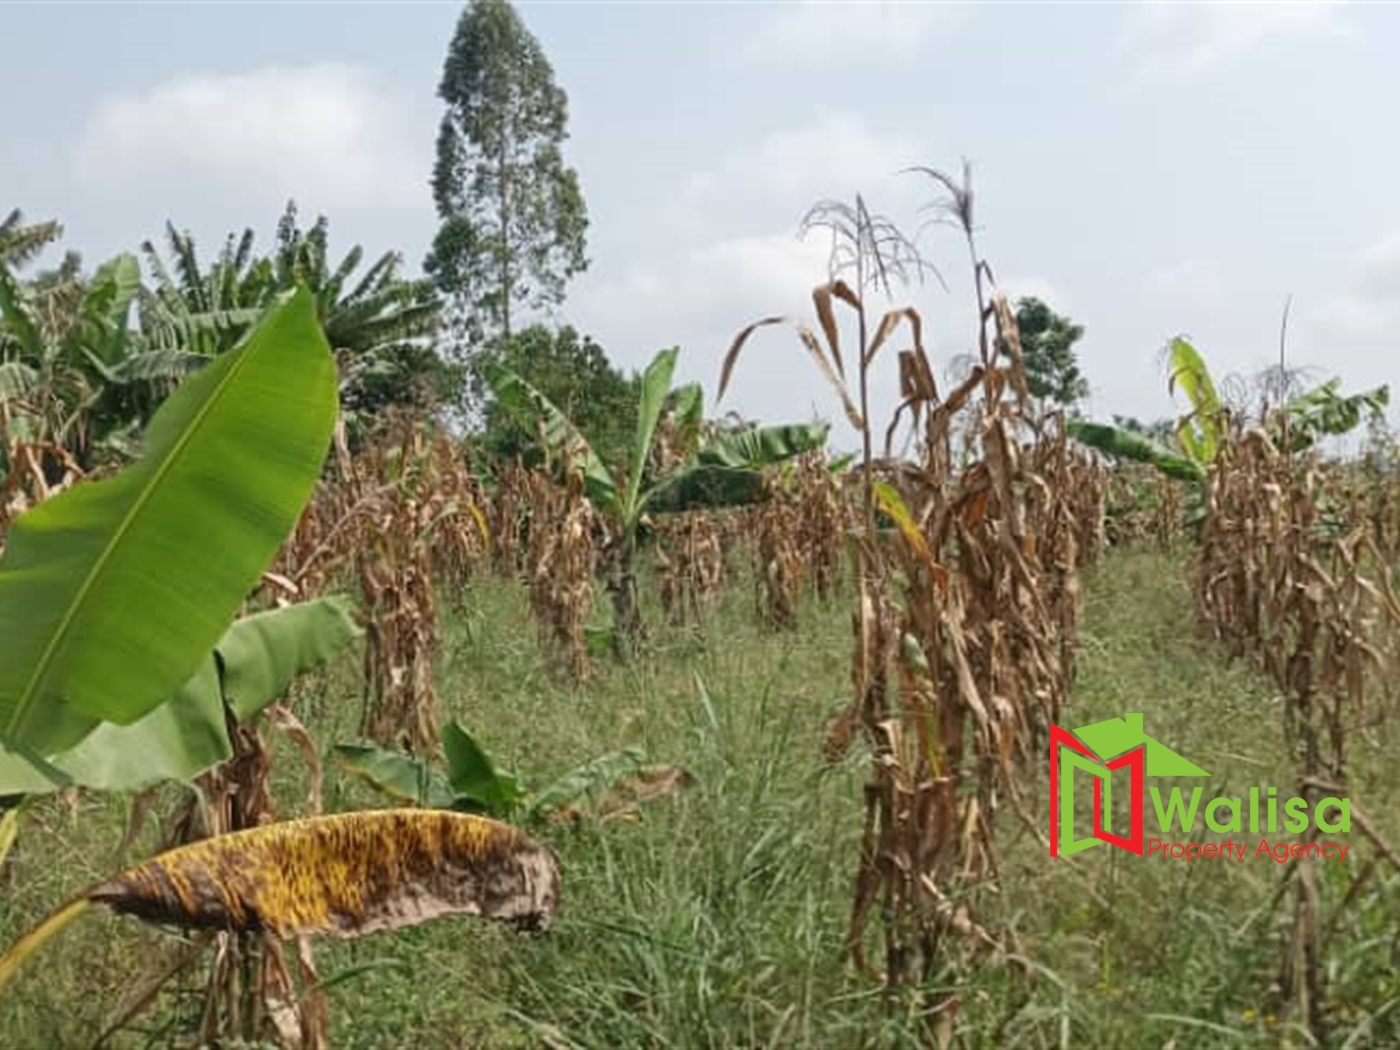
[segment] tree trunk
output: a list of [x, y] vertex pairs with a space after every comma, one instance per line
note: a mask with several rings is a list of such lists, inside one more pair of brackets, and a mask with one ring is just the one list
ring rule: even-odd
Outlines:
[[501, 289], [502, 303], [501, 310], [503, 338], [507, 341], [511, 338], [511, 278], [510, 274], [511, 258], [509, 239], [510, 197], [509, 192], [506, 139], [503, 133], [501, 151], [498, 164], [498, 177], [500, 186], [501, 270]]
[[627, 661], [635, 656], [640, 646], [642, 629], [636, 573], [636, 532], [629, 532], [618, 542], [609, 589], [612, 595], [614, 613], [613, 640], [614, 655], [620, 660]]

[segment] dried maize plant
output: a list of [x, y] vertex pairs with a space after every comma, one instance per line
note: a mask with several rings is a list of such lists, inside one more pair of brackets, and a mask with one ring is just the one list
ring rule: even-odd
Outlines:
[[805, 571], [802, 548], [800, 544], [800, 502], [795, 494], [778, 485], [766, 501], [750, 510], [752, 546], [755, 562], [754, 569], [757, 611], [761, 623], [771, 628], [790, 629], [797, 627], [797, 613]]
[[1155, 534], [1157, 515], [1154, 497], [1157, 484], [1156, 469], [1140, 464], [1123, 461], [1108, 469], [1105, 496], [1105, 535], [1108, 543], [1115, 546], [1128, 546], [1142, 543]]
[[[109, 1019], [97, 1042], [100, 1046], [125, 1027], [170, 984], [196, 974], [199, 958], [212, 948], [212, 963], [196, 987], [179, 990], [177, 1000], [196, 1004], [197, 1014], [186, 1022], [198, 1046], [222, 1045], [228, 1041], [258, 1042], [305, 1050], [326, 1046], [328, 1012], [308, 943], [301, 937], [296, 941], [296, 979], [292, 976], [281, 943], [254, 927], [199, 934], [162, 959], [150, 975], [134, 982], [134, 989]], [[195, 778], [193, 791], [164, 825], [162, 850], [189, 847], [204, 840], [264, 826], [276, 820], [271, 791], [271, 756], [257, 722], [240, 723], [229, 713], [227, 724], [233, 751], [231, 758]], [[315, 817], [321, 813], [321, 765], [317, 749], [302, 724], [280, 703], [267, 708], [267, 718], [293, 742], [308, 766], [308, 812]], [[137, 796], [121, 849], [135, 841], [155, 797], [154, 788]]]
[[656, 524], [655, 547], [655, 569], [663, 611], [671, 624], [703, 623], [717, 601], [725, 579], [724, 549], [721, 530], [724, 520], [734, 516], [715, 511], [690, 511], [660, 517]]
[[526, 542], [530, 519], [529, 505], [531, 486], [531, 473], [517, 460], [512, 460], [500, 473], [495, 491], [486, 503], [493, 558], [497, 573], [504, 577], [515, 577], [524, 571]]
[[360, 491], [377, 493], [355, 552], [366, 624], [364, 665], [365, 703], [360, 733], [386, 746], [400, 747], [414, 754], [435, 754], [440, 746], [433, 667], [439, 646], [437, 610], [432, 578], [434, 542], [444, 523], [468, 512], [449, 506], [436, 489], [426, 442], [420, 428], [410, 420], [386, 433], [359, 462], [354, 484]]
[[[1344, 529], [1328, 518], [1336, 496], [1329, 493], [1324, 469], [1313, 456], [1297, 457], [1278, 452], [1262, 430], [1234, 428], [1211, 470], [1202, 544], [1195, 570], [1203, 617], [1233, 653], [1255, 659], [1284, 692], [1284, 739], [1298, 762], [1298, 792], [1315, 811], [1319, 798], [1347, 796], [1348, 742], [1365, 724], [1368, 702], [1391, 704], [1400, 648], [1400, 606], [1391, 586], [1389, 562], [1382, 558], [1364, 520]], [[1277, 985], [1281, 1015], [1295, 1017], [1320, 1045], [1327, 1045], [1331, 1034], [1327, 986], [1326, 933], [1337, 921], [1322, 914], [1327, 907], [1314, 859], [1302, 858], [1286, 878], [1297, 880], [1292, 930]], [[1383, 841], [1352, 798], [1350, 812], [1380, 854], [1400, 869], [1395, 852]], [[1339, 911], [1355, 898], [1370, 866], [1366, 867], [1332, 910]], [[1310, 842], [1319, 834], [1315, 821], [1303, 835]]]
[[585, 628], [592, 605], [597, 556], [594, 537], [598, 527], [597, 514], [585, 495], [583, 473], [578, 469], [565, 469], [562, 483], [555, 481], [551, 473], [539, 470], [528, 476], [529, 531], [524, 561], [529, 584], [530, 604], [540, 632], [542, 647], [560, 653], [573, 681], [582, 682], [589, 674]]
[[[864, 971], [869, 919], [882, 917], [883, 979], [889, 988], [911, 987], [964, 972], [987, 959], [1020, 961], [1016, 948], [987, 930], [977, 918], [978, 895], [996, 880], [995, 825], [1001, 805], [1008, 800], [1030, 824], [1017, 790], [1025, 761], [1037, 759], [1036, 736], [1059, 713], [1068, 683], [1050, 594], [1076, 597], [1080, 534], [1096, 532], [1098, 522], [1068, 524], [1073, 506], [1060, 503], [1040, 470], [1061, 469], [1056, 450], [1023, 445], [1028, 397], [1014, 319], [1004, 297], [988, 290], [990, 270], [976, 261], [981, 360], [943, 397], [921, 342], [921, 317], [911, 309], [893, 309], [868, 326], [864, 291], [909, 259], [913, 247], [858, 200], [855, 209], [819, 204], [818, 222], [833, 230], [838, 249], [834, 261], [856, 270], [854, 287], [836, 278], [813, 294], [826, 343], [800, 323], [797, 331], [863, 436], [861, 528], [856, 537], [856, 599], [852, 705], [827, 736], [828, 758], [838, 756], [859, 726], [873, 753], [847, 950]], [[880, 349], [907, 322], [914, 346], [898, 354], [902, 400], [886, 432], [886, 449], [904, 420], [921, 439], [920, 465], [888, 464], [877, 481], [869, 414], [869, 371]], [[850, 306], [858, 322], [859, 400], [848, 392], [833, 301]], [[942, 992], [924, 1006], [932, 1036], [942, 1044], [951, 1039], [959, 999]], [[971, 238], [971, 195], [967, 187], [930, 171], [953, 196], [950, 212]], [[1032, 517], [1065, 523], [1045, 550], [1029, 524]], [[954, 432], [974, 435], [973, 447], [954, 457]], [[742, 331], [727, 359], [721, 388], [739, 349], [756, 325]], [[878, 527], [877, 513], [896, 527], [890, 533]]]
[[1050, 417], [1050, 433], [1037, 427], [1037, 440], [1030, 450], [1030, 467], [1025, 491], [1028, 504], [1027, 533], [1035, 539], [1042, 566], [1046, 607], [1058, 630], [1060, 666], [1066, 675], [1071, 677], [1078, 650], [1082, 597], [1079, 570], [1097, 557], [1104, 544], [1104, 481], [1107, 470], [1067, 438], [1062, 414]]
[[797, 542], [812, 588], [818, 597], [824, 600], [835, 595], [841, 580], [847, 538], [855, 525], [856, 513], [841, 475], [833, 473], [823, 453], [819, 452], [803, 456], [795, 463], [791, 477], [797, 493], [796, 524], [798, 532]]
[[337, 421], [333, 442], [334, 457], [269, 571], [263, 575], [263, 588], [274, 603], [281, 605], [293, 600], [314, 598], [347, 586], [355, 573], [354, 562], [367, 523], [379, 497], [378, 487], [361, 476], [364, 468], [349, 453], [343, 418]]
[[1393, 565], [1400, 556], [1400, 447], [1387, 435], [1384, 446], [1369, 448], [1356, 468], [1346, 471], [1348, 515], [1350, 521], [1366, 521], [1369, 525], [1372, 538], [1385, 561]]
[[72, 456], [60, 446], [35, 442], [15, 441], [7, 446], [4, 460], [8, 466], [7, 474], [0, 484], [0, 551], [10, 522], [25, 511], [86, 476]]
[[1158, 474], [1156, 481], [1157, 499], [1156, 497], [1153, 527], [1158, 547], [1162, 551], [1170, 551], [1184, 532], [1184, 512], [1181, 483], [1165, 474]]
[[436, 430], [426, 444], [424, 469], [438, 513], [431, 533], [430, 550], [433, 579], [446, 586], [454, 597], [462, 597], [468, 582], [486, 569], [491, 560], [491, 530], [484, 507], [487, 501], [481, 485], [470, 469], [465, 451], [443, 431]]

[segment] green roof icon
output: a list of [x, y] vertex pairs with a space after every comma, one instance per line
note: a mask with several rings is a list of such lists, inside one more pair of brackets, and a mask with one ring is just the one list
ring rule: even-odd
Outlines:
[[1093, 750], [1103, 760], [1109, 760], [1145, 744], [1144, 774], [1150, 776], [1210, 776], [1207, 772], [1163, 744], [1147, 736], [1143, 728], [1143, 714], [1131, 713], [1122, 718], [1112, 718], [1075, 729], [1074, 735]]

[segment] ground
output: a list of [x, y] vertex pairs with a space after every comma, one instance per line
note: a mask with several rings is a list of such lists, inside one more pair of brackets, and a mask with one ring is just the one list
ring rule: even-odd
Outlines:
[[[492, 581], [442, 601], [446, 622], [439, 680], [443, 705], [528, 782], [538, 782], [612, 748], [640, 745], [654, 761], [680, 763], [697, 778], [688, 794], [653, 805], [640, 822], [546, 832], [564, 870], [564, 899], [555, 929], [544, 936], [519, 935], [459, 919], [351, 942], [319, 942], [316, 955], [330, 991], [334, 1047], [895, 1047], [920, 1045], [917, 1029], [841, 959], [861, 819], [860, 792], [867, 755], [858, 748], [834, 769], [820, 762], [826, 724], [848, 695], [850, 635], [848, 605], [808, 603], [797, 632], [770, 632], [755, 625], [751, 593], [732, 592], [706, 631], [656, 629], [648, 657], [628, 669], [601, 663], [596, 679], [575, 691], [547, 670], [520, 589]], [[1003, 885], [983, 912], [990, 929], [1013, 929], [1036, 970], [1030, 989], [1003, 969], [985, 972], [961, 988], [960, 1038], [966, 1046], [1083, 1047], [1273, 1047], [1283, 1041], [1268, 991], [1278, 974], [1291, 897], [1274, 907], [1282, 866], [1151, 860], [1104, 848], [1052, 863], [1044, 846], [1008, 815], [1002, 827]], [[1245, 665], [1230, 664], [1196, 626], [1179, 554], [1113, 552], [1088, 576], [1083, 637], [1070, 726], [1142, 710], [1152, 735], [1216, 774], [1210, 794], [1246, 793], [1249, 784], [1290, 784], [1276, 692]], [[85, 919], [31, 961], [0, 1003], [5, 1047], [87, 1046], [173, 936], [99, 913]], [[55, 800], [33, 810], [4, 878], [0, 941], [6, 942], [65, 896], [116, 869], [126, 810], [123, 800], [93, 796], [73, 808]], [[1394, 959], [1380, 871], [1331, 933], [1338, 1028], [1358, 1046], [1393, 1044]], [[353, 738], [360, 706], [352, 660], [299, 689], [297, 710], [322, 745]], [[189, 1019], [190, 1003], [168, 995], [111, 1045], [166, 1046]], [[1356, 770], [1354, 795], [1376, 816], [1396, 808], [1393, 781], [1378, 758]], [[332, 810], [380, 804], [375, 795], [329, 769], [326, 802]], [[278, 744], [279, 794], [290, 814], [302, 796], [301, 766], [292, 748]], [[1355, 834], [1352, 862], [1321, 869], [1343, 888], [1371, 856]], [[1046, 785], [1036, 778], [1033, 813], [1047, 812]], [[151, 828], [127, 856], [134, 860], [156, 840]], [[1389, 741], [1381, 734], [1366, 753], [1384, 755]]]

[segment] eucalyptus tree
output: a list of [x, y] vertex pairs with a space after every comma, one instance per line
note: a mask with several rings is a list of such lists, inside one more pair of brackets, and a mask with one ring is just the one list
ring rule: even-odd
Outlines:
[[461, 16], [448, 51], [438, 94], [448, 107], [440, 125], [432, 187], [441, 224], [424, 267], [450, 299], [460, 351], [470, 344], [511, 337], [518, 312], [562, 303], [566, 281], [586, 268], [585, 242], [587, 215], [576, 172], [564, 163], [561, 146], [567, 136], [567, 95], [555, 82], [553, 70], [537, 39], [529, 32], [508, 0], [472, 0]]

